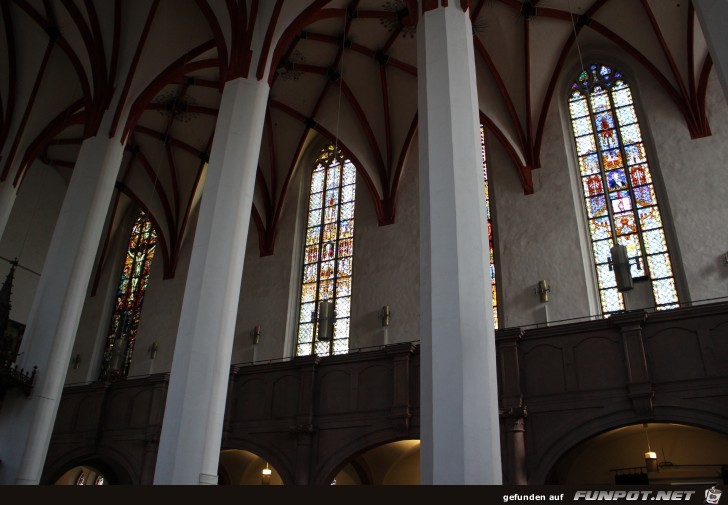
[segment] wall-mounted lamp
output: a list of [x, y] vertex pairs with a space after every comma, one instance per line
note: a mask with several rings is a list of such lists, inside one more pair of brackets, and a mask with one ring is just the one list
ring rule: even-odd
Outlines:
[[262, 471], [261, 485], [269, 485], [272, 473], [272, 471], [269, 467], [268, 463], [266, 461], [266, 466]]
[[79, 365], [81, 361], [81, 354], [77, 354], [74, 358], [73, 363], [73, 368], [74, 370], [78, 369]]
[[391, 313], [390, 308], [387, 304], [380, 309], [379, 315], [383, 327], [387, 327], [389, 325], [390, 317]]
[[151, 345], [149, 350], [150, 354], [150, 357], [152, 360], [156, 358], [157, 353], [158, 349], [158, 344], [155, 340]]
[[256, 325], [251, 333], [251, 336], [253, 340], [253, 344], [255, 345], [259, 344], [260, 339], [262, 331], [260, 325]]
[[648, 433], [648, 424], [643, 424], [643, 425], [647, 442], [647, 452], [645, 452], [645, 462], [648, 473], [654, 473], [659, 471], [657, 456], [655, 452], [651, 451]]
[[550, 286], [548, 280], [542, 280], [538, 282], [538, 287], [536, 293], [539, 294], [541, 303], [545, 303], [549, 301]]

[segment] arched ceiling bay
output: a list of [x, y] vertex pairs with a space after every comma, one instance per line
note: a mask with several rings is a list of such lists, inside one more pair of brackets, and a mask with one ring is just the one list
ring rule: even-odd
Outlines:
[[[271, 87], [264, 127], [252, 213], [261, 239], [261, 253], [272, 253], [282, 214], [293, 209], [290, 183], [303, 168], [298, 161], [314, 138], [334, 142], [354, 161], [374, 203], [380, 225], [394, 222], [405, 161], [417, 129], [417, 2], [413, 0], [139, 0], [8, 0], [0, 3], [0, 179], [20, 184], [29, 165], [37, 160], [66, 173], [72, 170], [82, 141], [104, 125], [127, 139], [127, 151], [118, 178], [118, 190], [152, 213], [166, 251], [166, 274], [173, 275], [194, 204], [199, 197], [225, 81], [242, 75], [267, 79]], [[468, 11], [472, 19], [481, 116], [491, 142], [500, 142], [510, 158], [526, 195], [532, 192], [531, 170], [538, 169], [548, 108], [564, 92], [565, 72], [597, 48], [639, 68], [662, 88], [682, 117], [692, 138], [710, 135], [705, 113], [705, 92], [712, 63], [690, 0], [471, 0]], [[112, 96], [121, 97], [121, 103], [110, 103]]]

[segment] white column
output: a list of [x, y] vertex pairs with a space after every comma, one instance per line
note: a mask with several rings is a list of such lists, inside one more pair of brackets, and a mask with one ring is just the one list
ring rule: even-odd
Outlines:
[[9, 218], [17, 195], [17, 188], [14, 187], [12, 183], [12, 177], [10, 176], [4, 181], [0, 181], [0, 239], [2, 239]]
[[234, 333], [258, 160], [269, 88], [266, 82], [239, 78], [226, 84], [219, 110], [214, 141], [198, 218], [175, 349], [154, 480], [154, 484], [216, 484]]
[[726, 99], [728, 99], [728, 1], [724, 0], [693, 0], [693, 4], [705, 38]]
[[495, 351], [494, 326], [492, 318], [483, 174], [480, 147], [478, 106], [471, 22], [456, 0], [447, 7], [438, 7], [423, 13], [418, 28], [419, 140], [420, 159], [421, 353], [421, 480], [423, 484], [502, 484]]
[[83, 142], [51, 241], [24, 335], [18, 364], [28, 370], [37, 365], [38, 369], [35, 385], [29, 398], [13, 391], [6, 394], [0, 417], [0, 445], [1, 449], [0, 484], [39, 484], [62, 392], [73, 345], [95, 258], [123, 153], [123, 146], [118, 139], [100, 134]]

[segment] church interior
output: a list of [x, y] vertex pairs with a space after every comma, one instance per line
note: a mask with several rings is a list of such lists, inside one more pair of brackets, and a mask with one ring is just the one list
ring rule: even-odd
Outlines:
[[50, 0], [1, 0], [0, 16], [0, 483], [40, 485], [419, 485], [424, 484], [723, 485], [728, 483], [728, 70], [728, 3], [721, 0]]

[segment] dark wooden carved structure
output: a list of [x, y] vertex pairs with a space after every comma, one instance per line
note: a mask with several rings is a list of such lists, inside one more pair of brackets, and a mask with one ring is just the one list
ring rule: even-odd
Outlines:
[[17, 388], [28, 396], [32, 389], [37, 369], [30, 371], [19, 368], [15, 364], [22, 336], [22, 332], [17, 327], [9, 318], [11, 307], [11, 295], [17, 261], [12, 261], [11, 268], [0, 290], [0, 406], [7, 390], [11, 388]]
[[[505, 484], [547, 483], [550, 470], [571, 447], [604, 431], [641, 422], [677, 422], [728, 434], [728, 302], [658, 312], [632, 311], [601, 320], [530, 329], [509, 328], [496, 331], [504, 480]], [[271, 462], [286, 484], [328, 484], [341, 468], [363, 451], [391, 441], [419, 438], [419, 347], [408, 342], [335, 357], [304, 357], [273, 363], [231, 367], [222, 449], [245, 449]], [[152, 484], [168, 378], [166, 374], [117, 382], [67, 386], [62, 400], [46, 462], [45, 481], [50, 483], [70, 467], [88, 462], [111, 471], [118, 483]]]

